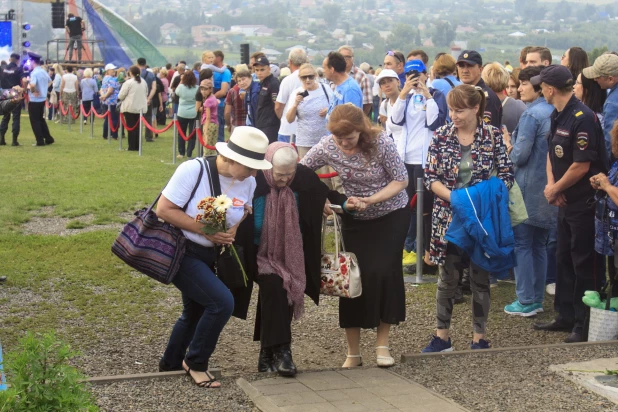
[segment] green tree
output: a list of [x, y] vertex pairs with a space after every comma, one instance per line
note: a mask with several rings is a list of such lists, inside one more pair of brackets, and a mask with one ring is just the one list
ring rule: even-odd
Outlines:
[[417, 33], [417, 29], [410, 25], [402, 23], [398, 23], [392, 30], [387, 42], [389, 47], [393, 49], [405, 51], [410, 49], [413, 44]]
[[447, 21], [441, 21], [436, 24], [432, 38], [435, 46], [444, 47], [449, 47], [455, 39], [455, 32], [451, 24]]
[[589, 61], [590, 64], [592, 65], [597, 58], [601, 55], [607, 52], [608, 50], [607, 46], [604, 46], [600, 48], [595, 47], [592, 51], [588, 53]]
[[563, 0], [556, 4], [556, 5], [553, 12], [554, 19], [566, 19], [570, 17], [572, 13], [572, 9], [570, 3], [564, 0]]
[[335, 29], [341, 13], [341, 7], [336, 4], [325, 4], [322, 9], [322, 17], [326, 21], [328, 28]]

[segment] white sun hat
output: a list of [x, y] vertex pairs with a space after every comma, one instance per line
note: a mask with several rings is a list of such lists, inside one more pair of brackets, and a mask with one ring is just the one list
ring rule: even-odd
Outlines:
[[269, 144], [267, 136], [261, 130], [248, 126], [237, 126], [234, 130], [228, 142], [218, 142], [215, 146], [219, 154], [237, 162], [252, 169], [267, 170], [272, 168], [272, 164], [265, 159], [265, 154]]

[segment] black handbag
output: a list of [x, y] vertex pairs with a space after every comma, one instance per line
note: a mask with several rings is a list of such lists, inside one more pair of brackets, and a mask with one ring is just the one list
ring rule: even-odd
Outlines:
[[[217, 246], [217, 255], [215, 267], [215, 272], [217, 276], [229, 289], [244, 288], [249, 285], [249, 280], [246, 286], [241, 268], [238, 263], [230, 248], [225, 248]], [[221, 195], [221, 188], [216, 165], [216, 156], [210, 156], [205, 158], [206, 168], [210, 184], [211, 194], [215, 197]], [[234, 245], [239, 258], [240, 262], [245, 262], [244, 257], [244, 251], [242, 247]], [[213, 171], [211, 174], [211, 167]]]

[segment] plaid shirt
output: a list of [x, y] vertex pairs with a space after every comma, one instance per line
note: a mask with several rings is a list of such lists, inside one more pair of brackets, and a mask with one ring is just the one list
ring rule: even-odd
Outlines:
[[226, 105], [232, 106], [231, 114], [230, 114], [232, 126], [236, 127], [239, 126], [245, 126], [246, 124], [247, 113], [245, 105], [244, 100], [240, 98], [239, 91], [240, 89], [238, 85], [235, 85], [228, 93], [226, 97]]
[[365, 73], [365, 72], [356, 67], [353, 67], [350, 74], [356, 81], [359, 85], [361, 89], [363, 100], [363, 105], [369, 104], [373, 104], [373, 93], [370, 80]]

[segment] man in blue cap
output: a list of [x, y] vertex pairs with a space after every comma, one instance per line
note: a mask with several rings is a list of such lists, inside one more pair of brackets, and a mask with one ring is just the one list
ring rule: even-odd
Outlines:
[[457, 60], [458, 73], [461, 81], [465, 84], [481, 87], [485, 91], [486, 101], [486, 108], [484, 114], [484, 122], [500, 129], [502, 120], [502, 104], [498, 97], [485, 83], [481, 77], [483, 64], [481, 55], [477, 52], [473, 50], [464, 50], [459, 56]]
[[54, 140], [50, 133], [44, 117], [44, 113], [47, 90], [51, 81], [47, 72], [40, 67], [41, 63], [41, 56], [29, 51], [28, 56], [32, 67], [28, 87], [29, 100], [28, 111], [31, 125], [36, 141], [33, 146], [42, 146], [54, 144]]
[[590, 183], [590, 178], [602, 172], [607, 173], [606, 155], [602, 129], [595, 113], [574, 96], [572, 75], [566, 66], [552, 65], [545, 68], [540, 74], [529, 79], [532, 85], [540, 85], [546, 101], [556, 108], [551, 115], [551, 123], [548, 141], [547, 185], [544, 194], [549, 203], [559, 207], [557, 227], [556, 272], [557, 276], [554, 308], [558, 315], [552, 322], [534, 324], [535, 329], [551, 331], [571, 331], [570, 335], [565, 339], [566, 343], [586, 341], [585, 324], [589, 312], [582, 299], [586, 290], [599, 291], [605, 278], [605, 262], [603, 257], [595, 252], [595, 208], [589, 205], [589, 200], [595, 198], [595, 190]]

